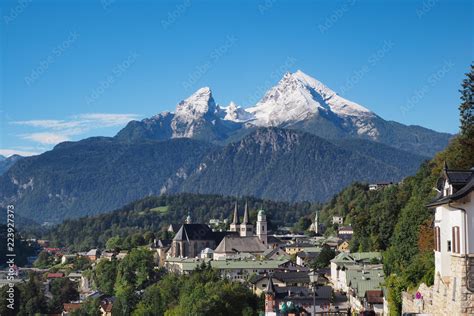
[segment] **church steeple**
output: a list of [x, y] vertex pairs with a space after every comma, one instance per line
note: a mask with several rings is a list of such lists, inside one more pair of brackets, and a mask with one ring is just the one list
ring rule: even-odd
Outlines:
[[240, 224], [240, 236], [242, 237], [253, 236], [253, 225], [250, 223], [249, 218], [248, 204], [246, 201], [245, 205], [244, 216], [242, 224]]
[[232, 224], [240, 224], [239, 222], [238, 209], [238, 205], [236, 200], [235, 205], [233, 216], [233, 220]]
[[230, 231], [239, 232], [240, 232], [240, 223], [238, 213], [238, 205], [236, 200], [233, 214], [233, 220], [231, 224], [230, 225]]
[[246, 202], [245, 205], [244, 216], [242, 224], [247, 225], [249, 224], [249, 220], [248, 207], [248, 202]]

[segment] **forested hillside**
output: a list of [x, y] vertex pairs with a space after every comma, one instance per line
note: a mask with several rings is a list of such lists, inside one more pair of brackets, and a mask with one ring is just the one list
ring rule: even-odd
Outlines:
[[[178, 224], [183, 223], [188, 213], [196, 224], [208, 222], [210, 218], [225, 219], [230, 219], [237, 198], [213, 195], [179, 194], [149, 197], [132, 203], [116, 211], [105, 214], [73, 220], [67, 220], [63, 223], [51, 229], [44, 237], [52, 241], [54, 245], [67, 247], [72, 250], [85, 250], [96, 247], [103, 248], [111, 237], [119, 237], [122, 248], [129, 248], [150, 242], [153, 237], [166, 237], [162, 231], [171, 223]], [[303, 203], [291, 204], [284, 202], [277, 202], [250, 197], [237, 199], [241, 216], [243, 215], [244, 202], [248, 202], [251, 220], [255, 222], [258, 209], [266, 209], [269, 228], [275, 228], [280, 225], [289, 226], [297, 222], [300, 217], [313, 213], [321, 206], [316, 203]]]

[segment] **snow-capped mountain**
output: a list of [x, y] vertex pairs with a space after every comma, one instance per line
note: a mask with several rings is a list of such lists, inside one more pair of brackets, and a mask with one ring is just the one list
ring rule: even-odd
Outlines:
[[377, 138], [378, 132], [374, 125], [370, 123], [370, 119], [377, 116], [366, 108], [358, 104], [345, 99], [317, 80], [299, 70], [294, 73], [286, 73], [276, 86], [272, 87], [258, 103], [253, 107], [246, 109], [256, 118], [252, 123], [258, 126], [267, 126], [289, 127], [294, 124], [313, 119], [315, 116], [322, 115], [326, 117], [332, 117], [344, 125], [345, 129], [355, 129], [356, 134], [361, 135], [366, 135], [373, 139]]
[[408, 126], [390, 121], [386, 121], [365, 107], [342, 97], [319, 81], [299, 70], [293, 73], [286, 73], [280, 81], [265, 94], [257, 104], [246, 109], [238, 106], [232, 101], [226, 108], [216, 103], [209, 87], [199, 89], [189, 97], [177, 104], [175, 112], [164, 112], [139, 122], [133, 121], [117, 134], [117, 138], [128, 141], [147, 139], [191, 138], [218, 143], [225, 143], [238, 140], [256, 127], [271, 127], [290, 128], [305, 131], [327, 139], [361, 138], [383, 143], [390, 146], [430, 157], [446, 145], [451, 135], [437, 132], [417, 126]]
[[133, 121], [117, 134], [117, 137], [125, 140], [150, 139], [191, 138], [214, 142], [224, 141], [228, 137], [235, 131], [241, 128], [240, 122], [246, 115], [245, 111], [233, 104], [226, 108], [222, 108], [215, 103], [210, 87], [204, 87], [199, 89], [188, 98], [178, 103], [175, 112], [164, 112], [147, 119], [142, 120], [141, 122]]

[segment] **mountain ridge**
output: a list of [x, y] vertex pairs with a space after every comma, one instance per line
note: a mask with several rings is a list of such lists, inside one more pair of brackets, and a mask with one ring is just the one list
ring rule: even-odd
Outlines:
[[141, 121], [132, 121], [115, 136], [122, 141], [136, 141], [142, 139], [167, 139], [185, 137], [208, 141], [218, 144], [225, 144], [239, 139], [247, 129], [253, 130], [257, 127], [276, 127], [298, 129], [330, 140], [343, 138], [366, 139], [424, 156], [430, 157], [445, 147], [452, 135], [438, 132], [420, 126], [412, 125], [408, 126], [397, 122], [385, 120], [365, 107], [342, 97], [319, 81], [298, 70], [294, 73], [286, 73], [280, 81], [266, 93], [256, 105], [248, 108], [242, 108], [233, 103], [226, 107], [217, 104], [209, 87], [200, 88], [188, 98], [178, 103], [175, 112], [163, 112], [152, 117]]

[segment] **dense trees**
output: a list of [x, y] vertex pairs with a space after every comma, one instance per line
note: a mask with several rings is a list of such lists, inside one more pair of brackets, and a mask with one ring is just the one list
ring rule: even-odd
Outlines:
[[221, 279], [219, 273], [208, 266], [204, 265], [189, 276], [166, 275], [162, 280], [146, 289], [143, 298], [132, 315], [135, 315], [224, 315], [256, 315], [259, 304], [257, 296], [253, 295], [251, 291], [242, 284]]
[[[92, 217], [87, 217], [75, 220], [69, 220], [53, 228], [41, 237], [50, 240], [55, 246], [65, 246], [71, 250], [84, 251], [94, 248], [121, 249], [130, 249], [150, 243], [155, 237], [162, 238], [170, 238], [170, 236], [164, 231], [170, 223], [182, 223], [189, 212], [195, 222], [207, 222], [212, 218], [222, 219], [226, 218], [230, 219], [236, 198], [213, 195], [179, 194], [169, 196], [149, 197], [130, 204], [117, 211]], [[251, 197], [238, 198], [240, 209], [242, 215], [244, 203], [248, 202], [251, 220], [256, 222], [257, 210], [262, 208], [266, 210], [269, 228], [274, 229], [278, 226], [291, 226], [301, 218], [314, 213], [321, 206], [317, 203], [302, 203], [292, 204], [259, 199]]]

